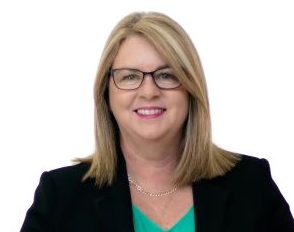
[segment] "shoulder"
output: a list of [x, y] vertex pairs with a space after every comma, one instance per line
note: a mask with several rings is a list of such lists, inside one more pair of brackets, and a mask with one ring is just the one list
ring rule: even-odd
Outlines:
[[269, 163], [266, 159], [245, 155], [241, 155], [240, 161], [229, 171], [225, 175], [210, 179], [204, 180], [200, 185], [205, 186], [202, 188], [215, 190], [216, 189], [224, 191], [230, 195], [230, 200], [232, 205], [249, 209], [266, 209], [270, 212], [278, 208], [287, 208], [288, 206], [277, 186], [272, 178]]
[[83, 177], [89, 169], [89, 165], [82, 163], [74, 165], [63, 167], [44, 172], [42, 174], [40, 178], [40, 182], [38, 188], [41, 192], [42, 191], [64, 198], [71, 197], [75, 195], [78, 195], [85, 189], [93, 188], [94, 184], [90, 181], [92, 180], [83, 181]]
[[229, 171], [225, 175], [217, 177], [200, 181], [205, 185], [214, 186], [220, 188], [226, 189], [237, 194], [254, 194], [262, 189], [269, 188], [272, 184], [271, 185], [272, 180], [271, 175], [269, 163], [266, 159], [247, 155], [239, 154], [240, 159], [236, 165]]
[[262, 158], [258, 158], [253, 156], [251, 156], [240, 154], [241, 158], [234, 168], [233, 168], [225, 175], [228, 176], [232, 176], [236, 175], [241, 176], [243, 175], [247, 177], [247, 178], [251, 177], [255, 177], [255, 179], [257, 175], [262, 175], [262, 176], [271, 174], [270, 173], [270, 167], [269, 163], [266, 159]]
[[251, 156], [243, 154], [240, 154], [241, 158], [240, 162], [237, 164], [245, 167], [246, 166], [257, 166], [257, 167], [259, 166], [268, 165], [268, 161], [264, 158], [259, 158], [255, 156]]
[[259, 186], [260, 187], [268, 184], [272, 181], [269, 162], [263, 158], [259, 158], [252, 156], [240, 154], [241, 160], [229, 171], [225, 175], [218, 178], [214, 181], [226, 184], [229, 186], [238, 188], [243, 189], [250, 186], [255, 187]]
[[59, 181], [64, 182], [62, 181], [71, 182], [80, 182], [88, 170], [89, 169], [89, 165], [84, 163], [80, 163], [74, 165], [62, 167], [48, 171], [44, 172], [43, 175], [45, 175], [49, 176], [55, 180], [55, 181]]
[[255, 156], [241, 155], [240, 161], [229, 171], [223, 176], [212, 179], [207, 181], [211, 184], [223, 188], [227, 190], [234, 196], [237, 198], [244, 198], [251, 199], [252, 202], [256, 202], [260, 201], [265, 203], [271, 201], [272, 203], [276, 201], [280, 203], [285, 200], [280, 192], [278, 187], [272, 178], [270, 167], [270, 165], [267, 159], [254, 157]]

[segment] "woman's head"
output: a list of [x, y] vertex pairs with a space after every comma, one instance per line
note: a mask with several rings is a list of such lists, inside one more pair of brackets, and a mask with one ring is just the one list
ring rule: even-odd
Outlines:
[[173, 70], [184, 88], [195, 99], [208, 111], [208, 103], [205, 79], [199, 58], [196, 50], [187, 33], [173, 20], [167, 16], [159, 13], [152, 12], [150, 13], [134, 13], [127, 16], [119, 22], [110, 35], [103, 52], [100, 62], [95, 85], [95, 98], [106, 92], [108, 83], [108, 75], [109, 70], [112, 66], [122, 42], [133, 35], [139, 35], [147, 39], [155, 48]]
[[[106, 183], [111, 184], [115, 175], [116, 158], [117, 148], [119, 141], [119, 132], [118, 128], [122, 128], [124, 121], [118, 121], [117, 106], [111, 101], [114, 94], [124, 90], [115, 87], [115, 83], [109, 79], [113, 74], [113, 69], [128, 68], [138, 69], [144, 72], [150, 72], [161, 66], [170, 68], [177, 79], [181, 86], [172, 93], [177, 93], [186, 100], [182, 100], [184, 113], [178, 117], [180, 117], [178, 121], [184, 130], [182, 134], [182, 154], [174, 177], [176, 182], [182, 184], [205, 177], [214, 175], [209, 170], [209, 166], [214, 167], [214, 164], [210, 165], [213, 145], [211, 139], [211, 132], [209, 108], [206, 85], [204, 76], [200, 61], [196, 50], [187, 34], [174, 20], [163, 14], [150, 12], [152, 13], [134, 13], [127, 16], [120, 21], [111, 33], [103, 51], [97, 73], [94, 90], [95, 102], [95, 121], [96, 143], [96, 152], [91, 158], [92, 166], [86, 177], [95, 177], [98, 184]], [[153, 49], [153, 56], [155, 63], [147, 64], [142, 68], [138, 61], [133, 64], [127, 62], [125, 58], [125, 54], [121, 55], [123, 48], [130, 49], [136, 45], [136, 43], [148, 47], [149, 51]], [[164, 102], [158, 101], [156, 106], [161, 107], [164, 111]], [[146, 77], [142, 84], [144, 88], [144, 84], [152, 79]], [[159, 94], [154, 84], [153, 95]], [[114, 106], [114, 115], [111, 111]], [[170, 90], [164, 90], [166, 94]]]

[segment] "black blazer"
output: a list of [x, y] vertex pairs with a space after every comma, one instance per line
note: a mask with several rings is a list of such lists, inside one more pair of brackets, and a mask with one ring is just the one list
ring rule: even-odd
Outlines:
[[[93, 179], [81, 182], [82, 177], [90, 166], [82, 164], [66, 167], [43, 173], [35, 193], [34, 201], [27, 214], [20, 232], [102, 232], [134, 232], [133, 225], [131, 199], [124, 159], [120, 157], [117, 180], [112, 186], [99, 189], [95, 187]], [[259, 159], [247, 156], [242, 156], [242, 160], [226, 175], [209, 180], [203, 180], [193, 184], [193, 190], [196, 232], [294, 232], [294, 222], [288, 205], [272, 179], [268, 162], [264, 159]]]

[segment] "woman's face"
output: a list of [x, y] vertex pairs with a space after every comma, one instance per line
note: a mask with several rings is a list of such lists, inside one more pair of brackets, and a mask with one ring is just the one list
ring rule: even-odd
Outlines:
[[[139, 88], [134, 90], [123, 90], [116, 88], [112, 77], [109, 81], [109, 96], [110, 108], [115, 118], [119, 128], [121, 136], [127, 139], [133, 139], [158, 140], [166, 138], [179, 139], [181, 135], [183, 125], [187, 117], [188, 111], [188, 93], [181, 87], [175, 89], [165, 90], [159, 89], [152, 80], [151, 75], [147, 74], [143, 82]], [[157, 51], [153, 45], [148, 42], [143, 36], [136, 35], [132, 35], [125, 40], [121, 45], [112, 67], [113, 69], [122, 68], [132, 68], [146, 72], [150, 72], [156, 70], [160, 67], [167, 66], [167, 62]]]

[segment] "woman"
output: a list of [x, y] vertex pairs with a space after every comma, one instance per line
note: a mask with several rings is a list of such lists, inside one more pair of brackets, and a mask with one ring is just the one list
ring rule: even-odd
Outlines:
[[102, 55], [95, 83], [95, 115], [96, 151], [92, 156], [80, 160], [79, 164], [43, 173], [35, 195], [34, 203], [28, 211], [21, 231], [72, 231], [137, 231], [183, 231], [188, 232], [247, 231], [294, 231], [293, 219], [288, 205], [271, 178], [269, 165], [266, 160], [235, 154], [221, 149], [212, 143], [209, 108], [205, 79], [198, 55], [189, 37], [179, 25], [167, 16], [157, 13], [133, 13], [122, 19], [114, 29], [107, 42]]

